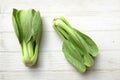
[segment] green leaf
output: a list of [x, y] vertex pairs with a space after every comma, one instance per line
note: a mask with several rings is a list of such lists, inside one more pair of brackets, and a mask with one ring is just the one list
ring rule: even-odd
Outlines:
[[[70, 39], [68, 39], [68, 41], [66, 42], [66, 40], [63, 41], [66, 42], [66, 46], [69, 49], [69, 51], [74, 53], [71, 53], [72, 54], [72, 56], [77, 56], [75, 57], [76, 59], [81, 59], [81, 61], [83, 61], [83, 62], [87, 67], [90, 67], [93, 66], [94, 63], [94, 61], [93, 61], [92, 57], [89, 54], [86, 49], [84, 49], [85, 47], [82, 47], [82, 46], [85, 46], [83, 44], [79, 43], [77, 44], [70, 36]], [[80, 41], [79, 41], [80, 42]], [[85, 44], [85, 43], [84, 43]], [[78, 45], [79, 44], [79, 45]], [[82, 46], [81, 45], [82, 45]]]
[[32, 20], [32, 35], [34, 39], [38, 38], [38, 39], [42, 36], [40, 35], [42, 32], [42, 21], [40, 17], [41, 17], [40, 14], [40, 12], [38, 10], [34, 15], [34, 16]]
[[[64, 41], [63, 46], [63, 48], [62, 49], [66, 58], [78, 71], [82, 73], [86, 71], [86, 66], [84, 64], [74, 57], [72, 57], [74, 56], [70, 54], [70, 51], [67, 47], [68, 43], [67, 46]], [[72, 52], [71, 51], [71, 53], [72, 53]]]
[[89, 49], [89, 51], [88, 51], [93, 57], [97, 56], [98, 52], [98, 48], [94, 41], [88, 36], [75, 29], [74, 29], [84, 40], [86, 43]]
[[66, 40], [65, 39], [64, 44], [69, 51], [70, 54], [82, 63], [83, 63], [83, 56], [85, 55], [83, 55], [81, 50], [77, 47], [76, 46], [75, 44], [70, 42], [71, 41]]
[[19, 16], [19, 21], [21, 26], [20, 27], [21, 35], [24, 37], [22, 37], [25, 42], [28, 42], [30, 39], [32, 35], [31, 32], [32, 34], [32, 20], [34, 15], [33, 14], [31, 9], [27, 10], [21, 10], [18, 16]]
[[84, 64], [88, 67], [90, 67], [94, 65], [94, 62], [92, 58], [89, 54], [85, 54], [84, 57]]
[[21, 43], [21, 36], [19, 31], [19, 27], [20, 27], [18, 18], [17, 13], [18, 15], [18, 10], [17, 9], [13, 9], [12, 18], [14, 29], [17, 37], [20, 43]]

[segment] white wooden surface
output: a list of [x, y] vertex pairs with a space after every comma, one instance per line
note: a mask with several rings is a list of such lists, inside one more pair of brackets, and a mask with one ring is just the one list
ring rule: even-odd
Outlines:
[[[120, 0], [0, 0], [0, 80], [120, 80]], [[76, 71], [65, 59], [61, 49], [62, 41], [54, 31], [52, 27], [52, 19], [57, 15], [61, 15], [65, 16], [72, 25], [76, 28], [90, 36], [98, 45], [100, 50], [98, 55], [95, 59], [95, 63], [94, 67], [90, 68], [85, 74], [81, 74]], [[33, 8], [38, 10], [41, 12], [43, 23], [43, 35], [40, 50], [39, 58], [37, 66], [36, 66], [32, 68], [28, 68], [24, 66], [21, 60], [20, 53], [20, 47], [15, 34], [14, 34], [11, 17], [12, 10], [13, 8], [22, 9], [29, 8]]]

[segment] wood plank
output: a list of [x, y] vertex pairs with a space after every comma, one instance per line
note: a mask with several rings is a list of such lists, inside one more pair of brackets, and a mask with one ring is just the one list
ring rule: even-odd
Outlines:
[[22, 80], [34, 80], [32, 79], [36, 80], [40, 79], [38, 80], [57, 80], [55, 79], [60, 80], [81, 80], [79, 79], [84, 80], [120, 80], [120, 76], [119, 78], [120, 74], [119, 75], [120, 71], [91, 71], [85, 74], [83, 74], [83, 75], [76, 72], [60, 72], [52, 71], [48, 72], [47, 70], [47, 72], [43, 71], [45, 72], [40, 72], [32, 70], [29, 70], [25, 72], [4, 72], [0, 73], [0, 77], [1, 76], [3, 77], [0, 79], [5, 80], [19, 80], [17, 79]]
[[70, 12], [68, 13], [72, 12], [85, 11], [104, 11], [102, 12], [107, 11], [115, 11], [120, 10], [120, 4], [119, 6], [120, 1], [118, 0], [101, 0], [95, 1], [97, 0], [93, 1], [95, 0], [90, 1], [92, 0], [84, 0], [86, 1], [78, 0], [74, 0], [74, 2], [73, 4], [73, 0], [69, 0], [69, 3], [67, 0], [65, 1], [60, 0], [54, 1], [47, 0], [41, 1], [36, 0], [28, 1], [23, 0], [17, 1], [11, 1], [6, 0], [2, 1], [1, 5], [1, 9], [3, 10], [0, 10], [4, 13], [11, 12], [11, 9], [14, 8], [35, 8], [44, 12]]
[[[41, 1], [37, 0], [16, 0], [18, 1], [10, 0], [0, 0], [0, 80], [39, 80], [72, 80], [120, 80], [120, 48], [120, 36], [119, 38], [120, 32], [120, 0], [73, 0], [68, 0], [55, 0], [57, 1], [45, 0]], [[95, 65], [91, 68], [89, 68], [87, 72], [84, 74], [80, 74], [69, 64], [65, 58], [61, 49], [62, 41], [54, 31], [52, 27], [52, 20], [55, 15], [63, 15], [73, 26], [74, 27], [87, 34], [98, 44], [99, 50], [100, 48], [99, 54], [95, 59]], [[32, 68], [26, 68], [22, 62], [21, 57], [20, 47], [17, 39], [14, 33], [11, 17], [12, 9], [14, 8], [20, 9], [31, 8], [35, 8], [36, 10], [40, 10], [42, 16], [43, 24], [43, 34], [38, 62], [36, 66]]]
[[[120, 36], [120, 31], [92, 31], [88, 32], [83, 32], [85, 33], [91, 37], [96, 43], [98, 46], [100, 50], [120, 50], [120, 39], [119, 34]], [[41, 46], [40, 50], [43, 51], [54, 51], [59, 50], [57, 51], [61, 50], [62, 42], [62, 41], [59, 37], [55, 32], [43, 32], [42, 40], [41, 42]], [[0, 51], [20, 51], [20, 47], [16, 36], [15, 33], [2, 33], [0, 34], [1, 36], [0, 40], [1, 44]]]
[[[67, 20], [71, 23], [72, 26], [76, 28], [84, 31], [87, 30], [85, 31], [92, 30], [120, 30], [120, 21], [119, 23], [120, 19], [120, 12], [117, 12], [113, 13], [106, 13], [96, 14], [98, 13], [94, 14], [94, 13], [90, 15], [88, 14], [84, 15], [74, 16], [64, 15]], [[0, 27], [0, 29], [1, 27], [0, 32], [13, 32], [14, 30], [13, 31], [12, 18], [12, 14], [0, 14], [0, 22], [1, 22]], [[50, 15], [40, 13], [44, 16], [42, 16], [43, 24], [43, 30], [46, 31], [54, 31], [52, 25], [52, 21], [55, 15], [52, 16]]]
[[[25, 67], [23, 63], [22, 64], [21, 56], [21, 52], [0, 52], [0, 70], [1, 72], [6, 71], [26, 71], [30, 69], [32, 69], [36, 71], [47, 71], [51, 70], [58, 71], [73, 71], [77, 72], [76, 71], [67, 61], [64, 56], [63, 52], [61, 51], [54, 51], [52, 52], [40, 52], [39, 55], [38, 64], [33, 68], [29, 68]], [[95, 65], [87, 71], [120, 71], [120, 51], [105, 51], [100, 50], [98, 55], [95, 59]]]

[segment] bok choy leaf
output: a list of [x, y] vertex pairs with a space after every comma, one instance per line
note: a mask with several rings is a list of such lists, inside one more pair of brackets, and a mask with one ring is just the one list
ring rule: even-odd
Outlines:
[[94, 65], [94, 62], [93, 57], [96, 57], [98, 53], [98, 48], [94, 41], [88, 36], [79, 31], [71, 26], [67, 20], [63, 17], [61, 16], [57, 16], [59, 17], [55, 17], [53, 21], [53, 27], [58, 34], [62, 39], [63, 40], [63, 44], [62, 49], [65, 56], [68, 61], [69, 62], [80, 72], [82, 73], [85, 72], [87, 67], [90, 67]]
[[40, 14], [40, 12], [33, 9], [21, 10], [13, 9], [12, 18], [14, 29], [15, 32], [20, 44], [22, 52], [22, 59], [25, 65], [27, 66], [31, 66], [35, 64], [37, 60], [38, 56], [39, 48], [40, 44], [40, 40], [42, 31], [42, 22]]

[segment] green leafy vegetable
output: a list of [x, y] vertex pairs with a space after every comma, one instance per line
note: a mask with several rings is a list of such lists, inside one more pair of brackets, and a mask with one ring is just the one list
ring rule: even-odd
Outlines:
[[36, 63], [39, 50], [40, 41], [42, 30], [42, 23], [39, 11], [35, 11], [34, 9], [21, 10], [13, 9], [12, 18], [14, 29], [15, 32], [19, 41], [21, 47], [22, 53], [22, 59], [25, 65], [27, 66], [31, 66], [35, 64]]
[[87, 67], [90, 67], [94, 65], [94, 62], [93, 57], [96, 57], [98, 52], [98, 48], [97, 46], [91, 38], [79, 31], [71, 26], [65, 18], [61, 16], [57, 16], [59, 17], [55, 17], [53, 21], [53, 27], [58, 34], [63, 40], [63, 44], [62, 49], [66, 58], [78, 71], [82, 73], [85, 72]]

